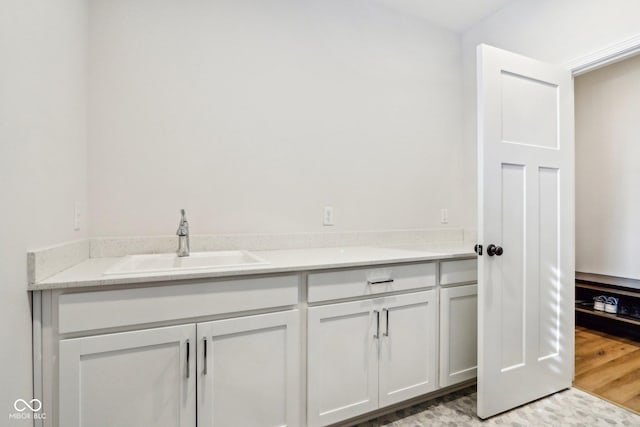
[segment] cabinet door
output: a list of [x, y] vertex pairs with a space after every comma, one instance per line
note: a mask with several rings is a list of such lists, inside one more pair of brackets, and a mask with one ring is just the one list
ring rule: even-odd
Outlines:
[[381, 327], [380, 344], [379, 391], [380, 407], [390, 405], [435, 390], [437, 386], [436, 371], [437, 373], [436, 306], [435, 290], [385, 297], [381, 303]]
[[378, 316], [374, 313], [372, 300], [366, 300], [309, 308], [308, 316], [308, 426], [313, 427], [327, 425], [377, 409], [378, 405], [378, 340], [373, 336], [376, 332]]
[[446, 386], [477, 377], [477, 284], [457, 287], [440, 289], [440, 386]]
[[300, 405], [301, 392], [299, 310], [251, 316], [201, 323], [197, 324], [198, 346], [198, 427], [259, 426], [297, 426], [301, 424]]
[[64, 427], [139, 426], [193, 427], [196, 421], [195, 344], [195, 325], [177, 326], [62, 340], [59, 349], [59, 425]]

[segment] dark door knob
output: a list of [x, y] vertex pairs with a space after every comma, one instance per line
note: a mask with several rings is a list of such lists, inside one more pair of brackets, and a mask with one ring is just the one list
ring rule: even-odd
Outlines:
[[497, 256], [501, 256], [503, 253], [503, 248], [499, 246], [493, 245], [495, 244], [491, 244], [487, 247], [486, 251], [488, 256], [492, 256], [496, 255]]

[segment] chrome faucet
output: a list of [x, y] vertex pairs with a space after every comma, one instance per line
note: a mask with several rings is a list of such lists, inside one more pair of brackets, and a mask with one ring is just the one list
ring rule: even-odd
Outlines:
[[189, 256], [190, 252], [189, 235], [189, 225], [185, 214], [185, 210], [181, 208], [181, 219], [176, 233], [178, 237], [178, 243], [177, 256], [182, 257]]

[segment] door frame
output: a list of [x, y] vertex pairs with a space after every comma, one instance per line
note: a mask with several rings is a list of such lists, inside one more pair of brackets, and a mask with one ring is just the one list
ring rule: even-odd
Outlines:
[[640, 54], [640, 33], [632, 37], [616, 42], [587, 54], [577, 57], [562, 64], [563, 66], [571, 71], [573, 77], [583, 74], [632, 57]]
[[[618, 41], [584, 55], [574, 58], [561, 64], [570, 71], [575, 82], [576, 77], [633, 57], [640, 55], [640, 34], [637, 34], [629, 38]], [[574, 356], [572, 383], [575, 378], [575, 351]], [[574, 140], [574, 151], [577, 147]], [[574, 242], [574, 255], [575, 253], [575, 240]], [[574, 112], [575, 110], [575, 98], [574, 100]], [[575, 195], [575, 184], [574, 186], [574, 197]], [[575, 164], [574, 166], [574, 175], [575, 173]], [[574, 331], [575, 329], [575, 321], [574, 323]]]

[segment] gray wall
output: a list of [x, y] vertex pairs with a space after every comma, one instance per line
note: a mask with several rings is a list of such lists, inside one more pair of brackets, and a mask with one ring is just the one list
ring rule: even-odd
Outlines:
[[[87, 197], [87, 158], [85, 126], [86, 3], [82, 0], [9, 0], [0, 2], [0, 161], [0, 198], [3, 202], [0, 211], [0, 343], [0, 424], [5, 425], [16, 398], [29, 399], [32, 395], [32, 362], [30, 296], [27, 291], [26, 252], [30, 249], [80, 238], [86, 235], [85, 228], [75, 232], [73, 222], [74, 203], [78, 202], [85, 208]], [[29, 422], [11, 421], [11, 425], [24, 424]]]
[[110, 1], [92, 0], [90, 12], [90, 202], [92, 234], [99, 236], [173, 234], [179, 208], [186, 207], [194, 233], [282, 232], [320, 231], [323, 206], [334, 206], [336, 225], [330, 231], [440, 227], [440, 208], [449, 208], [449, 227], [461, 226], [463, 216], [461, 128], [461, 62], [459, 36], [373, 1], [221, 0], [215, 2], [162, 0]]
[[637, 116], [640, 106], [640, 57], [635, 57], [580, 76], [575, 79], [576, 137], [576, 270], [586, 272], [640, 279], [640, 200], [640, 121]]

